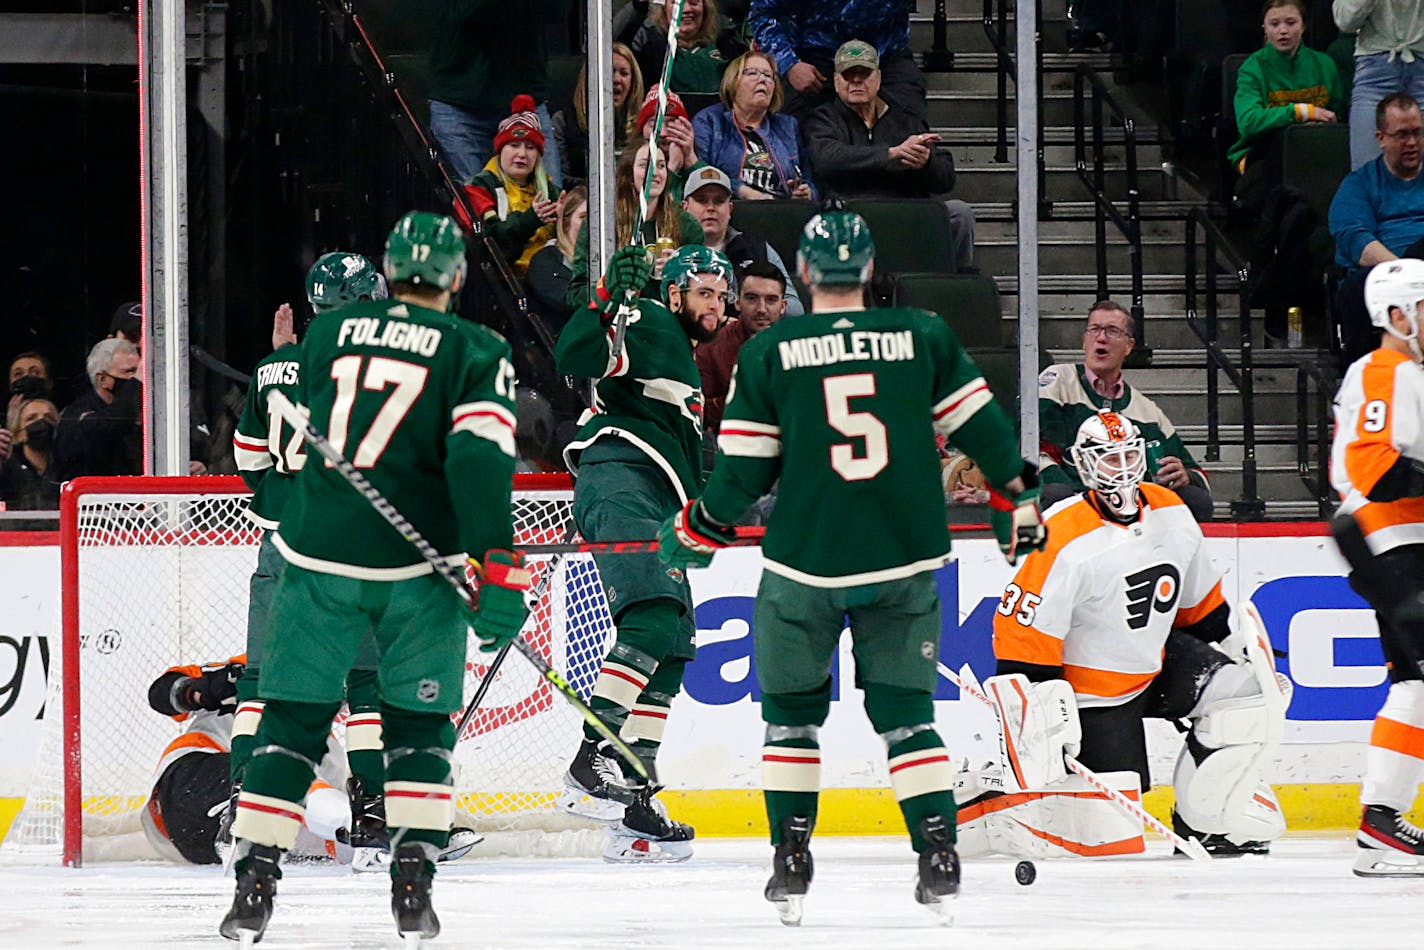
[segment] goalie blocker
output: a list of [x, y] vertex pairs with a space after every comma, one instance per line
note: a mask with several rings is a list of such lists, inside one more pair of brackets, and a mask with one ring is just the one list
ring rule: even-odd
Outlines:
[[1169, 638], [1163, 673], [1142, 696], [1121, 706], [1089, 709], [1081, 719], [1070, 686], [1062, 679], [1032, 684], [1021, 674], [994, 676], [983, 687], [994, 703], [1000, 728], [996, 758], [975, 768], [967, 765], [956, 776], [961, 854], [997, 853], [1032, 858], [1123, 855], [1144, 851], [1142, 826], [1083, 780], [1066, 772], [1064, 754], [1079, 756], [1106, 781], [1133, 800], [1140, 800], [1139, 773], [1146, 766], [1141, 719], [1148, 716], [1187, 720], [1192, 724], [1174, 771], [1176, 832], [1185, 836], [1201, 836], [1206, 847], [1215, 854], [1262, 851], [1286, 829], [1278, 802], [1264, 779], [1264, 770], [1281, 737], [1290, 695], [1290, 682], [1275, 671], [1268, 637], [1252, 604], [1238, 606], [1238, 630], [1214, 648], [1180, 633]]

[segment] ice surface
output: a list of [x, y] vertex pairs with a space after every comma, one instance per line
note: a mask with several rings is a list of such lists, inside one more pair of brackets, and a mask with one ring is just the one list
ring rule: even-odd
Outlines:
[[[942, 928], [912, 899], [913, 856], [902, 838], [828, 838], [815, 840], [816, 874], [800, 930], [783, 927], [761, 895], [771, 850], [763, 841], [723, 839], [699, 841], [695, 858], [684, 865], [628, 868], [591, 860], [469, 858], [440, 870], [434, 894], [445, 932], [432, 946], [455, 948], [781, 948], [972, 947], [1124, 948], [1128, 947], [1383, 948], [1419, 946], [1418, 912], [1424, 880], [1364, 880], [1351, 875], [1354, 841], [1339, 837], [1283, 839], [1270, 857], [1218, 860], [1206, 867], [1167, 857], [1165, 843], [1149, 839], [1149, 857], [1038, 863], [1038, 881], [1028, 888], [1015, 883], [1010, 859], [969, 859], [954, 928]], [[232, 886], [217, 868], [186, 868], [150, 863], [81, 869], [0, 867], [0, 947], [235, 947], [215, 933]], [[388, 910], [388, 882], [380, 875], [353, 876], [346, 868], [307, 866], [288, 868], [262, 950], [399, 947]]]

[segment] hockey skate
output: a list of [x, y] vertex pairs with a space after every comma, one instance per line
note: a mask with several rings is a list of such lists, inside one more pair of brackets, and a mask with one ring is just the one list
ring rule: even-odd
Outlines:
[[[1172, 818], [1173, 831], [1181, 837], [1187, 839], [1197, 839], [1205, 850], [1214, 857], [1236, 857], [1248, 855], [1268, 855], [1270, 850], [1270, 841], [1233, 842], [1225, 834], [1204, 834], [1193, 829], [1174, 811]], [[1174, 849], [1174, 854], [1182, 854], [1181, 849]]]
[[781, 922], [788, 926], [800, 926], [804, 900], [813, 876], [814, 865], [809, 843], [813, 827], [812, 819], [799, 816], [790, 816], [783, 819], [781, 840], [774, 850], [772, 875], [764, 890], [764, 897], [775, 905]]
[[920, 832], [925, 841], [925, 847], [919, 856], [919, 865], [914, 894], [916, 901], [936, 913], [945, 925], [953, 922], [953, 901], [957, 898], [960, 884], [960, 863], [956, 850], [950, 840], [950, 832], [944, 816], [934, 815], [921, 821]]
[[423, 938], [433, 938], [440, 933], [440, 923], [434, 911], [431, 900], [433, 869], [426, 857], [426, 847], [418, 843], [409, 843], [400, 846], [394, 857], [394, 871], [392, 875], [392, 911], [399, 933], [409, 948], [419, 948]]
[[240, 941], [240, 946], [245, 950], [261, 940], [272, 914], [277, 881], [280, 875], [278, 868], [282, 851], [272, 846], [252, 845], [246, 855], [246, 868], [238, 875], [233, 903], [219, 927], [220, 934], [226, 938]]
[[615, 823], [622, 819], [625, 807], [635, 796], [635, 790], [627, 784], [617, 760], [610, 752], [607, 741], [586, 738], [564, 776], [565, 791], [558, 802], [559, 809], [579, 817], [601, 822]]
[[463, 857], [478, 844], [485, 840], [484, 836], [468, 828], [457, 826], [451, 829], [447, 845], [440, 852], [437, 858], [437, 863], [448, 863], [458, 860]]
[[1368, 805], [1364, 807], [1361, 825], [1357, 833], [1357, 844], [1360, 850], [1353, 868], [1355, 875], [1365, 877], [1417, 877], [1424, 876], [1424, 830], [1414, 825], [1396, 810], [1382, 805]]
[[219, 814], [219, 824], [214, 843], [214, 850], [226, 874], [231, 868], [234, 845], [231, 829], [236, 813], [237, 805], [241, 790], [241, 783], [233, 783], [229, 799], [215, 807], [209, 814]]
[[609, 841], [603, 853], [604, 860], [613, 863], [675, 863], [687, 860], [692, 856], [691, 842], [695, 836], [694, 830], [686, 824], [668, 819], [665, 805], [651, 796], [657, 791], [657, 786], [644, 786], [626, 807], [619, 822], [609, 826]]
[[348, 779], [347, 788], [351, 809], [351, 828], [337, 830], [337, 838], [340, 843], [347, 844], [353, 849], [352, 868], [357, 872], [379, 871], [388, 868], [390, 861], [390, 848], [385, 819], [383, 794], [369, 794], [360, 778], [353, 776]]

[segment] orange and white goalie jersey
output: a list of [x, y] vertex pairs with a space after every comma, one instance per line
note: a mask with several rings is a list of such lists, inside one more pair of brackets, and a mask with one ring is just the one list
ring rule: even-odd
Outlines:
[[1424, 461], [1424, 369], [1405, 354], [1379, 348], [1349, 366], [1334, 402], [1334, 437], [1331, 454], [1331, 483], [1342, 499], [1340, 514], [1354, 514], [1372, 552], [1378, 554], [1402, 545], [1424, 543], [1424, 498], [1407, 497], [1385, 502], [1369, 502], [1367, 495], [1402, 456]]
[[1048, 510], [1048, 547], [1029, 555], [1006, 588], [995, 617], [993, 641], [997, 660], [1062, 668], [1080, 707], [1120, 705], [1141, 693], [1161, 670], [1165, 643], [1171, 629], [1192, 625], [1223, 605], [1219, 573], [1209, 561], [1202, 533], [1188, 509], [1173, 491], [1147, 482], [1140, 486], [1142, 504], [1136, 521], [1125, 526], [1104, 518], [1084, 496], [1063, 502]]

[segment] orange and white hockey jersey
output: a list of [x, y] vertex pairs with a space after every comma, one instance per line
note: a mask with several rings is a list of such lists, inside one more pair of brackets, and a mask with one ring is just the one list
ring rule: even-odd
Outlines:
[[1082, 496], [1055, 506], [1047, 513], [1048, 547], [1028, 556], [1005, 591], [995, 617], [993, 643], [998, 660], [1062, 668], [1080, 707], [1120, 705], [1141, 693], [1161, 670], [1165, 643], [1171, 629], [1193, 625], [1224, 604], [1218, 572], [1207, 557], [1203, 535], [1189, 510], [1173, 491], [1147, 482], [1140, 486], [1142, 503], [1137, 520], [1125, 526], [1105, 518]]
[[1371, 502], [1366, 496], [1403, 455], [1424, 462], [1424, 369], [1406, 354], [1381, 347], [1353, 363], [1347, 371], [1334, 402], [1335, 427], [1331, 455], [1331, 483], [1342, 499], [1340, 514], [1354, 514], [1372, 552], [1378, 554], [1402, 545], [1424, 543], [1424, 497], [1407, 497], [1392, 501]]

